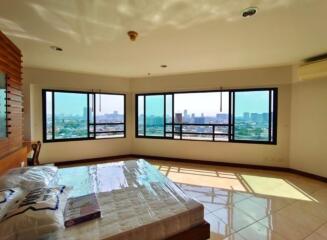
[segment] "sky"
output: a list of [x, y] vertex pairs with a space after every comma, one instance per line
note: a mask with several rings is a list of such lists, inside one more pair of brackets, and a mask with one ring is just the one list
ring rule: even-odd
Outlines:
[[269, 91], [259, 91], [257, 92], [241, 92], [235, 93], [235, 115], [238, 116], [242, 116], [244, 112], [255, 113], [265, 113], [269, 112]]
[[[56, 113], [68, 115], [72, 114], [73, 115], [83, 115], [84, 110], [87, 106], [87, 94], [75, 93], [67, 93], [55, 92], [55, 109]], [[108, 95], [102, 94], [101, 99], [101, 113], [98, 105], [100, 99], [98, 93], [96, 96], [96, 101], [97, 105], [96, 109], [97, 115], [107, 114], [112, 113], [117, 110], [121, 115], [124, 111], [124, 100], [123, 102], [124, 96], [122, 95]]]
[[[220, 112], [220, 93], [214, 92], [209, 92], [207, 93], [183, 93], [175, 94], [175, 113], [183, 113], [186, 108], [190, 116], [194, 112], [196, 116], [200, 116], [202, 112], [207, 116], [214, 116], [218, 113], [228, 113], [228, 109], [229, 101], [228, 92], [222, 92], [222, 112]], [[269, 91], [261, 91], [255, 92], [235, 92], [235, 110], [236, 116], [242, 116], [244, 112], [254, 113], [261, 113], [268, 112], [269, 104], [268, 97], [269, 99]], [[87, 95], [78, 93], [65, 93], [57, 92], [55, 95], [56, 102], [55, 103], [56, 112], [63, 114], [83, 115], [84, 109], [87, 103]], [[122, 115], [124, 108], [123, 95], [107, 95], [103, 94], [101, 97], [101, 113], [99, 104], [97, 104], [96, 111], [98, 115], [100, 115], [117, 111]], [[147, 96], [146, 99], [147, 114], [159, 116], [163, 116], [164, 96], [162, 95], [156, 95], [152, 96]], [[100, 102], [99, 93], [96, 96], [96, 103]]]
[[[228, 92], [224, 92], [222, 98], [222, 112], [220, 112], [220, 93], [214, 92], [207, 93], [187, 93], [175, 94], [175, 100], [174, 104], [175, 109], [175, 113], [184, 113], [184, 109], [188, 110], [188, 114], [190, 115], [194, 112], [196, 116], [200, 116], [202, 112], [207, 116], [216, 116], [217, 113], [228, 113], [229, 103], [229, 96]], [[235, 95], [235, 108], [236, 116], [242, 116], [244, 112], [255, 113], [261, 113], [268, 112], [269, 104], [268, 97], [269, 99], [269, 91], [261, 91], [255, 92], [251, 92], [237, 92]], [[164, 97], [161, 95], [157, 95], [153, 96], [146, 96], [146, 103], [147, 115], [163, 116], [163, 108], [164, 104], [163, 101]], [[139, 111], [140, 114], [144, 113]]]

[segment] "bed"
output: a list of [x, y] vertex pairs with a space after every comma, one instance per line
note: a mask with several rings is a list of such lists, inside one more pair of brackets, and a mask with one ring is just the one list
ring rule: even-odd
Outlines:
[[75, 197], [95, 192], [98, 198], [102, 213], [102, 218], [51, 233], [40, 237], [40, 239], [65, 239], [74, 240], [80, 239], [111, 240], [136, 239], [145, 240], [168, 239], [173, 240], [182, 239], [201, 240], [208, 239], [210, 234], [209, 224], [204, 221], [204, 209], [203, 205], [185, 195], [183, 191], [146, 161], [144, 160], [131, 160], [87, 166], [65, 168], [59, 169], [58, 176], [56, 180], [58, 184], [73, 186], [70, 196]]

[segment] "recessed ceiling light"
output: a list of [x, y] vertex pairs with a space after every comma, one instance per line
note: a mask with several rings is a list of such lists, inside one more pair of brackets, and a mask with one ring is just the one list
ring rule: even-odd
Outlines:
[[167, 68], [168, 66], [164, 64], [159, 67], [163, 68]]
[[257, 13], [258, 9], [257, 7], [251, 7], [244, 9], [242, 12], [242, 16], [246, 18], [249, 17], [253, 16]]
[[147, 73], [148, 76], [152, 75], [150, 74], [152, 73]]
[[55, 51], [63, 51], [63, 49], [57, 46], [50, 46], [51, 49]]

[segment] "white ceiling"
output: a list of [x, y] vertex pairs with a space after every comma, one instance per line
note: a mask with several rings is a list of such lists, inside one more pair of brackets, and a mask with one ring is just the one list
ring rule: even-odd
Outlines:
[[[297, 63], [304, 58], [327, 51], [327, 0], [321, 0], [28, 0], [1, 0], [0, 17], [0, 29], [8, 35], [22, 50], [24, 57], [24, 66], [129, 77], [145, 76], [149, 73], [159, 75], [269, 66]], [[241, 18], [241, 10], [250, 6], [257, 6], [260, 10], [253, 18]], [[131, 42], [125, 33], [131, 29], [140, 32], [136, 42]], [[64, 48], [64, 52], [56, 52], [50, 49], [51, 44]], [[167, 64], [168, 68], [164, 69], [160, 68], [160, 64]]]

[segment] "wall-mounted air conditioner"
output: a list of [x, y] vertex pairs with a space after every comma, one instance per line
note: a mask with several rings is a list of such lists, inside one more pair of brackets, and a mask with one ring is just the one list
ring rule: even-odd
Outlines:
[[303, 65], [299, 66], [298, 71], [298, 75], [300, 80], [307, 80], [324, 77], [327, 77], [327, 54], [323, 54], [318, 56], [306, 59]]

